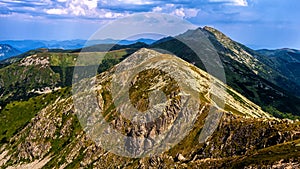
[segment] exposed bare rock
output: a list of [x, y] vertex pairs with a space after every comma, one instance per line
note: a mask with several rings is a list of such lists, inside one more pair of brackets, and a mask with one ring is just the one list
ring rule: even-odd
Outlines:
[[27, 57], [22, 60], [21, 59], [20, 66], [33, 66], [31, 65], [40, 66], [42, 68], [44, 68], [48, 66], [49, 66], [50, 62], [49, 63], [49, 58], [47, 57], [37, 57], [37, 55], [34, 55]]
[[187, 159], [181, 154], [177, 154], [176, 159], [179, 161], [185, 161]]

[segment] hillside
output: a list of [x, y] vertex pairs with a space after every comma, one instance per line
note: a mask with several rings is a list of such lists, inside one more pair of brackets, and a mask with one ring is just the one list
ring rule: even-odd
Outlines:
[[[271, 50], [263, 49], [261, 50], [257, 50], [257, 52], [265, 56], [268, 56], [269, 58], [272, 62], [266, 62], [265, 64], [269, 65], [271, 67], [287, 77], [299, 85], [300, 85], [300, 52], [299, 50], [291, 49], [285, 49]], [[266, 61], [262, 60], [260, 61], [264, 62]]]
[[[174, 56], [166, 54], [161, 54], [152, 50], [141, 49], [124, 60], [118, 65], [94, 78], [82, 80], [75, 89], [75, 93], [80, 94], [73, 97], [68, 96], [53, 98], [53, 102], [39, 111], [35, 117], [12, 137], [1, 143], [0, 154], [0, 166], [5, 167], [12, 166], [22, 168], [26, 167], [41, 168], [86, 168], [90, 167], [107, 168], [143, 168], [147, 167], [162, 168], [176, 167], [183, 168], [197, 168], [234, 167], [238, 168], [248, 166], [290, 166], [295, 167], [299, 166], [300, 134], [298, 121], [284, 121], [273, 118], [262, 110], [256, 105], [207, 73], [184, 61]], [[85, 108], [94, 108], [83, 106], [89, 102], [79, 99], [83, 97], [88, 100], [89, 93], [96, 91], [99, 109], [105, 121], [123, 134], [135, 138], [155, 138], [156, 135], [161, 136], [164, 142], [169, 142], [169, 136], [174, 138], [183, 133], [172, 132], [168, 137], [162, 133], [170, 131], [169, 125], [184, 124], [193, 124], [185, 138], [180, 135], [178, 145], [171, 142], [172, 148], [162, 154], [150, 157], [136, 158], [130, 158], [119, 156], [109, 152], [92, 139], [96, 136], [92, 131], [97, 131], [99, 117], [88, 113]], [[162, 90], [170, 101], [165, 114], [156, 119], [155, 123], [149, 122], [145, 125], [138, 125], [123, 118], [117, 113], [120, 109], [111, 101], [114, 96], [111, 84], [114, 81], [112, 75], [118, 75], [118, 70], [122, 70], [122, 77], [129, 78], [134, 77], [129, 94], [129, 98], [139, 111], [147, 110], [151, 96], [144, 98], [144, 92], [151, 88], [151, 91]], [[184, 109], [180, 111], [182, 103], [190, 92], [190, 103], [200, 106], [190, 113]], [[215, 132], [209, 137], [209, 133], [201, 134], [207, 127], [203, 122], [219, 119], [220, 123], [215, 124]], [[149, 67], [137, 75], [131, 75], [131, 69], [139, 65]], [[222, 90], [225, 97], [225, 109], [220, 108], [220, 93], [213, 93]], [[133, 144], [137, 146], [133, 151], [137, 153], [144, 144]], [[154, 139], [151, 143], [154, 147], [161, 144]], [[175, 73], [182, 72], [174, 80], [171, 72]], [[119, 84], [118, 80], [123, 80], [117, 78], [114, 83]], [[82, 123], [88, 117], [88, 123]], [[189, 117], [195, 117], [193, 123]], [[132, 152], [132, 148], [123, 150]], [[189, 126], [182, 126], [178, 129], [184, 128]], [[161, 85], [155, 85], [158, 81]], [[215, 89], [211, 91], [209, 86]], [[120, 92], [120, 98], [124, 98]], [[84, 105], [78, 107], [78, 103]], [[143, 132], [139, 131], [143, 127]], [[185, 121], [187, 117], [189, 121]]]
[[[40, 49], [25, 53], [16, 57], [6, 60], [2, 62], [2, 67], [0, 70], [0, 106], [4, 106], [11, 101], [26, 100], [33, 96], [36, 96], [43, 93], [47, 93], [71, 85], [72, 81], [73, 72], [77, 58], [79, 54], [78, 52], [70, 51]], [[92, 58], [95, 56], [104, 57], [102, 62], [85, 65], [76, 65], [83, 70], [91, 69], [96, 66], [99, 72], [107, 70], [117, 63], [129, 54], [134, 52], [137, 49], [120, 49], [108, 53], [100, 52], [86, 52], [81, 55], [86, 55], [86, 58]]]

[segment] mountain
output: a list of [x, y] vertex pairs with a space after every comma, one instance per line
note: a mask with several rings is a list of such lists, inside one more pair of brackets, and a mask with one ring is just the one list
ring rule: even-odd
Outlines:
[[0, 44], [0, 61], [8, 58], [14, 56], [21, 54], [22, 53], [18, 50], [9, 45], [5, 44]]
[[[265, 110], [272, 113], [277, 117], [285, 117], [289, 113], [295, 115], [299, 115], [300, 111], [299, 88], [297, 84], [290, 80], [282, 74], [260, 60], [265, 60], [265, 62], [271, 62], [271, 60], [266, 56], [261, 55], [255, 51], [239, 43], [232, 40], [222, 33], [215, 29], [209, 27], [205, 27], [194, 30], [190, 30], [173, 38], [172, 37], [164, 38], [154, 43], [149, 47], [156, 49], [162, 49], [168, 51], [189, 62], [194, 64], [203, 70], [207, 70], [203, 63], [210, 64], [211, 69], [213, 69], [214, 65], [221, 65], [218, 61], [213, 60], [209, 57], [204, 57], [206, 50], [201, 49], [207, 49], [207, 51], [214, 51], [219, 57], [224, 67], [226, 78], [226, 83], [230, 86], [255, 103], [261, 106]], [[195, 50], [199, 49], [201, 56], [201, 60], [184, 42], [191, 44], [190, 46], [196, 45]]]
[[265, 60], [260, 60], [263, 62], [287, 77], [291, 80], [299, 85], [300, 85], [300, 51], [298, 50], [284, 48], [286, 49], [270, 50], [265, 49], [259, 50], [256, 51], [261, 54], [270, 58], [271, 62], [265, 62]]
[[[45, 94], [31, 100], [11, 103], [0, 114], [0, 120], [5, 120], [10, 118], [8, 112], [17, 113], [21, 108], [36, 102], [36, 106], [48, 102], [45, 106], [36, 108], [37, 113], [32, 119], [26, 116], [28, 122], [24, 121], [21, 129], [13, 129], [14, 125], [0, 122], [6, 126], [6, 130], [0, 133], [14, 133], [12, 137], [2, 138], [0, 145], [0, 166], [4, 168], [8, 167], [29, 168], [144, 168], [148, 167], [163, 168], [177, 167], [182, 168], [227, 168], [290, 167], [295, 168], [299, 167], [300, 138], [299, 121], [281, 120], [275, 119], [256, 105], [220, 81], [203, 71], [173, 55], [163, 54], [147, 49], [141, 49], [128, 57], [108, 71], [100, 74], [90, 79], [83, 79], [75, 86], [78, 93], [72, 97], [66, 89], [57, 92]], [[101, 131], [97, 122], [99, 117], [97, 113], [103, 114], [105, 121], [115, 129], [132, 138], [155, 138], [155, 135], [161, 135], [163, 142], [167, 142], [171, 149], [161, 154], [149, 157], [133, 158], [124, 157], [113, 154], [92, 139], [96, 137], [90, 133]], [[151, 96], [151, 93], [157, 90], [162, 90], [170, 101], [164, 114], [154, 121], [146, 124], [137, 124], [128, 120], [117, 113], [118, 109], [113, 101], [113, 92], [117, 92], [120, 99], [127, 95], [134, 105], [141, 111], [149, 108], [148, 99], [152, 97], [157, 98], [159, 93]], [[146, 143], [155, 149], [156, 145], [162, 144], [154, 139], [150, 142], [129, 142], [138, 147], [128, 146], [122, 151], [138, 154], [144, 152], [139, 147], [145, 147]], [[220, 119], [219, 124], [212, 123], [215, 127], [215, 131], [211, 136], [203, 138], [201, 133], [206, 129], [204, 121], [212, 119]], [[121, 90], [114, 90], [112, 83], [121, 84], [131, 77], [129, 96]], [[91, 103], [88, 96], [90, 92], [97, 93], [97, 104], [98, 108], [84, 105]], [[188, 121], [192, 124], [192, 128], [186, 132], [186, 136], [177, 131], [185, 127]], [[225, 109], [220, 108], [219, 98], [222, 90], [225, 97]], [[140, 64], [148, 68], [136, 74], [132, 73], [132, 69], [138, 68]], [[193, 111], [180, 108], [186, 102]], [[180, 137], [178, 144], [169, 139]], [[180, 127], [171, 128], [168, 126], [176, 125], [179, 120]], [[128, 102], [121, 101], [121, 106], [128, 106]], [[114, 138], [110, 138], [108, 143], [118, 141]], [[27, 114], [31, 110], [23, 109], [23, 113]], [[90, 113], [86, 114], [86, 108], [91, 108]], [[175, 131], [165, 135], [161, 134], [170, 131]], [[215, 90], [210, 90], [210, 83]], [[195, 117], [194, 123], [190, 117]], [[120, 80], [118, 73], [121, 69]]]
[[[32, 50], [0, 62], [0, 168], [6, 168], [300, 168], [300, 158], [299, 100], [297, 96], [297, 85], [286, 76], [270, 65], [272, 58], [232, 40], [220, 32], [209, 27], [205, 27], [185, 32], [175, 37], [166, 37], [150, 45], [140, 42], [128, 45], [99, 44], [76, 50], [50, 49], [43, 48]], [[226, 79], [218, 74], [220, 69], [224, 68]], [[216, 54], [221, 60], [210, 59], [211, 53]], [[194, 45], [194, 51], [181, 42]], [[195, 50], [199, 52], [201, 57], [196, 56]], [[120, 134], [127, 137], [119, 138]], [[82, 62], [76, 62], [82, 58]]]
[[[195, 65], [205, 71], [206, 69], [202, 62], [206, 59], [204, 58], [199, 59], [188, 47], [183, 44], [178, 39], [196, 44], [201, 43], [202, 43], [203, 39], [208, 39], [212, 45], [208, 47], [217, 53], [223, 63], [210, 63], [211, 67], [222, 64], [224, 67], [226, 78], [226, 83], [233, 88], [260, 106], [266, 111], [280, 118], [294, 118], [300, 113], [299, 86], [277, 70], [267, 65], [272, 61], [269, 57], [261, 54], [243, 45], [232, 40], [228, 37], [220, 32], [212, 28], [206, 27], [194, 30], [190, 30], [183, 34], [174, 37], [167, 37], [157, 41], [150, 46], [144, 43], [139, 42], [131, 45], [119, 45], [109, 44], [95, 45], [76, 50], [67, 50], [47, 49], [48, 53], [65, 53], [61, 56], [70, 56], [75, 57], [77, 52], [99, 52], [108, 50], [127, 49], [127, 53], [122, 59], [138, 49], [145, 47], [160, 49], [164, 49]], [[63, 68], [60, 66], [51, 66], [52, 71], [60, 74], [60, 86], [71, 85], [71, 76], [74, 66], [67, 66], [67, 68]], [[17, 57], [0, 62], [0, 68], [8, 64], [19, 61], [22, 58], [39, 53], [41, 53], [37, 55], [42, 56], [43, 50], [34, 50], [25, 53]], [[122, 60], [111, 60], [105, 64], [111, 66], [99, 68], [103, 71]], [[202, 46], [200, 44], [199, 49], [204, 49], [208, 46]]]

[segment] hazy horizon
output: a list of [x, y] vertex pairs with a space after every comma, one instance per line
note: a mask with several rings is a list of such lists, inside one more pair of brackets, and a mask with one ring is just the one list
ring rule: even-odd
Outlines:
[[47, 0], [36, 2], [30, 0], [18, 1], [14, 1], [0, 0], [0, 22], [1, 26], [0, 33], [0, 40], [65, 40], [88, 39], [99, 29], [111, 22], [130, 15], [147, 12], [152, 12], [160, 14], [169, 14], [184, 19], [201, 28], [205, 25], [212, 26], [224, 33], [234, 40], [249, 46], [257, 48], [293, 48], [300, 49], [300, 33], [298, 29], [300, 23], [297, 19], [300, 15], [297, 8], [300, 4], [300, 1], [294, 0], [287, 1], [275, 0], [271, 1], [267, 0], [202, 0], [182, 1], [172, 0], [168, 1], [146, 0], [139, 0], [135, 1], [129, 0], [113, 0], [109, 1], [99, 0], [83, 1], [61, 0], [52, 1]]

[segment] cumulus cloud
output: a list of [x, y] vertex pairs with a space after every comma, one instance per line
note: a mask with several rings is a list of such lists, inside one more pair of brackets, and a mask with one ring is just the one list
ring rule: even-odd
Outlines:
[[184, 18], [191, 18], [196, 17], [200, 10], [204, 11], [211, 8], [209, 5], [216, 6], [228, 5], [235, 6], [247, 6], [248, 4], [247, 0], [180, 0], [182, 1], [174, 0], [165, 1], [157, 0], [43, 0], [39, 1], [27, 0], [17, 0], [13, 1], [7, 0], [0, 0], [0, 6], [5, 7], [5, 10], [1, 10], [3, 14], [8, 15], [15, 13], [26, 14], [30, 16], [39, 16], [53, 18], [64, 18], [77, 17], [90, 19], [93, 18], [97, 18], [112, 19], [122, 17], [130, 14], [142, 12], [150, 12], [165, 13], [178, 16]]
[[125, 11], [123, 12], [115, 12], [108, 9], [99, 9], [98, 6], [98, 0], [57, 0], [57, 1], [63, 4], [57, 7], [58, 8], [45, 9], [45, 13], [52, 15], [58, 15], [75, 16], [93, 18], [104, 18], [111, 19], [120, 17], [125, 16], [129, 13]]
[[63, 3], [64, 3], [64, 5], [59, 7], [60, 8], [55, 8], [47, 9], [45, 10], [47, 14], [62, 15], [66, 15], [66, 14], [78, 16], [91, 16], [96, 14], [97, 2], [97, 0], [58, 0], [58, 2]]
[[166, 13], [180, 17], [185, 18], [189, 18], [197, 16], [199, 9], [194, 8], [190, 8], [178, 7], [177, 5], [173, 4], [167, 4], [163, 6], [157, 6], [153, 8], [152, 7], [152, 12], [159, 12]]

